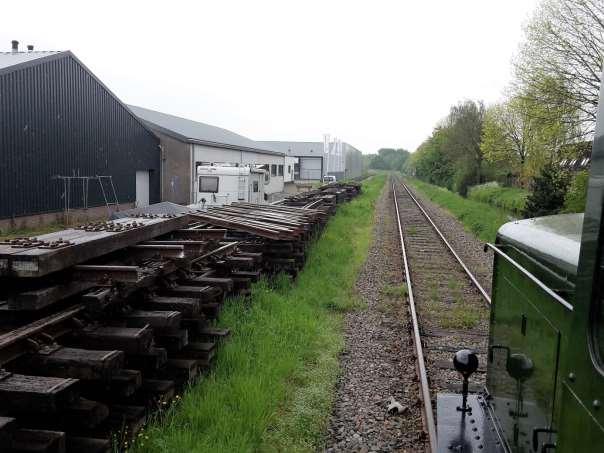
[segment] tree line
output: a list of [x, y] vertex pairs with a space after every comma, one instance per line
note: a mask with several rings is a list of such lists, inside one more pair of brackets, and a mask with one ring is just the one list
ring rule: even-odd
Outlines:
[[[547, 193], [550, 185], [555, 186], [557, 198], [573, 185], [572, 178], [561, 169], [562, 162], [583, 156], [594, 133], [604, 49], [604, 2], [600, 0], [543, 0], [525, 28], [524, 40], [513, 62], [513, 79], [502, 102], [486, 106], [479, 100], [466, 100], [451, 107], [448, 115], [436, 125], [432, 133], [404, 163], [404, 171], [428, 182], [446, 187], [465, 196], [470, 186], [489, 181], [497, 181], [505, 185], [518, 186]], [[561, 206], [558, 200], [545, 213], [555, 212]], [[543, 213], [538, 206], [526, 214]], [[539, 202], [529, 198], [528, 206]]]
[[410, 155], [409, 151], [402, 149], [382, 148], [379, 149], [377, 154], [370, 154], [364, 155], [366, 167], [378, 170], [384, 170], [401, 171]]

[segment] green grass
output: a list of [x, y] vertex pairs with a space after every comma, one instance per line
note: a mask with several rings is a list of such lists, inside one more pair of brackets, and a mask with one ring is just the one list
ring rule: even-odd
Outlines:
[[12, 239], [19, 237], [30, 237], [37, 236], [61, 230], [67, 228], [62, 224], [54, 223], [49, 225], [32, 228], [28, 228], [10, 229], [0, 230], [0, 240]]
[[479, 323], [481, 319], [485, 318], [487, 315], [485, 310], [471, 305], [461, 299], [456, 298], [454, 302], [449, 305], [446, 310], [443, 307], [443, 303], [437, 300], [431, 299], [427, 301], [422, 310], [427, 310], [430, 314], [430, 316], [436, 318], [439, 326], [445, 329], [472, 329]]
[[449, 211], [451, 214], [463, 223], [464, 227], [475, 235], [481, 240], [491, 242], [495, 240], [497, 230], [503, 224], [511, 220], [509, 214], [505, 211], [488, 204], [465, 198], [444, 188], [426, 183], [417, 179], [407, 178], [406, 181], [423, 193], [432, 201]]
[[486, 203], [504, 210], [517, 217], [521, 217], [529, 192], [521, 188], [505, 187], [500, 186], [496, 183], [487, 183], [480, 185], [471, 187], [468, 192], [468, 198], [475, 201]]
[[388, 285], [382, 288], [381, 293], [386, 296], [396, 298], [401, 298], [405, 297], [408, 293], [407, 284], [403, 283], [399, 285]]
[[345, 312], [360, 306], [353, 286], [371, 242], [375, 203], [384, 185], [385, 176], [376, 176], [364, 182], [362, 195], [338, 209], [321, 237], [311, 248], [305, 267], [294, 283], [282, 276], [271, 282], [263, 281], [253, 286], [251, 301], [236, 299], [228, 301], [221, 314], [219, 325], [232, 328], [231, 338], [220, 350], [212, 372], [201, 382], [191, 387], [182, 398], [146, 429], [134, 450], [141, 452], [201, 452], [314, 451], [321, 448], [332, 405], [335, 385], [339, 370], [338, 356], [343, 346], [343, 317]]

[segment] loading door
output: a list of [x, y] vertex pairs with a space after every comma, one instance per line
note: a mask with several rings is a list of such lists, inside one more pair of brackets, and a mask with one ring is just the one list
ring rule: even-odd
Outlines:
[[144, 207], [149, 205], [149, 171], [146, 170], [142, 171], [136, 171], [136, 207]]
[[322, 158], [312, 157], [300, 157], [300, 180], [321, 180], [322, 176]]

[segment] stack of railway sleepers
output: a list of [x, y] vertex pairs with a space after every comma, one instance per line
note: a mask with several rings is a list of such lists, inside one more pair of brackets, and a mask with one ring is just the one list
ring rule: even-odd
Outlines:
[[[234, 203], [230, 205], [218, 208], [210, 208], [207, 212], [192, 214], [193, 218], [205, 224], [229, 229], [229, 238], [240, 242], [239, 249], [251, 259], [255, 256], [261, 256], [263, 270], [269, 273], [285, 272], [295, 275], [304, 265], [307, 249], [312, 239], [324, 228], [330, 213], [322, 209], [306, 209], [288, 206], [270, 205], [259, 205], [247, 203]], [[245, 269], [239, 269], [238, 276]]]
[[359, 194], [361, 190], [361, 184], [353, 182], [336, 182], [320, 186], [316, 189], [289, 196], [280, 202], [281, 205], [301, 207], [309, 209], [323, 209], [334, 214], [337, 205], [350, 200]]
[[323, 229], [338, 200], [341, 189], [307, 200], [305, 206], [236, 204], [197, 213], [155, 214], [140, 212], [108, 222], [92, 223], [41, 236], [0, 241], [0, 452], [102, 452], [125, 447], [155, 409], [170, 403], [185, 384], [201, 377], [212, 363], [218, 342], [230, 332], [212, 327], [226, 296], [249, 293], [251, 284], [263, 274], [285, 271], [295, 275], [304, 264], [309, 243]]
[[34, 238], [22, 238], [0, 242], [0, 452], [104, 452], [117, 445], [123, 447], [143, 424], [151, 411], [170, 402], [184, 384], [200, 377], [212, 362], [218, 340], [229, 332], [212, 328], [212, 319], [217, 317], [224, 298], [243, 287], [230, 278], [211, 275], [224, 269], [234, 276], [244, 262], [251, 276], [260, 271], [261, 254], [250, 259], [249, 252], [238, 249], [238, 241], [226, 241], [227, 230], [222, 228], [199, 228], [188, 215], [143, 215], [109, 222], [89, 224]]

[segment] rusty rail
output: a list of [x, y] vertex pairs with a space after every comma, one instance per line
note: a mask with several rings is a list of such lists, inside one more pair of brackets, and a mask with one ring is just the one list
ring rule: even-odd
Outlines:
[[450, 244], [420, 203], [411, 192], [404, 182], [400, 181], [400, 183], [407, 193], [417, 206], [439, 236], [450, 252], [458, 262], [470, 279], [475, 287], [477, 288], [486, 302], [490, 305], [491, 303], [491, 298], [487, 291], [482, 286], [477, 279], [463, 261]]
[[414, 300], [412, 283], [406, 251], [397, 198], [395, 184], [393, 184], [392, 188], [396, 214], [401, 248], [403, 257], [403, 261], [408, 293], [409, 309], [411, 315], [413, 330], [413, 339], [417, 360], [417, 369], [418, 379], [423, 407], [422, 417], [424, 428], [428, 434], [430, 452], [437, 452], [437, 437], [429, 386], [427, 376], [425, 361], [420, 332], [418, 318]]

